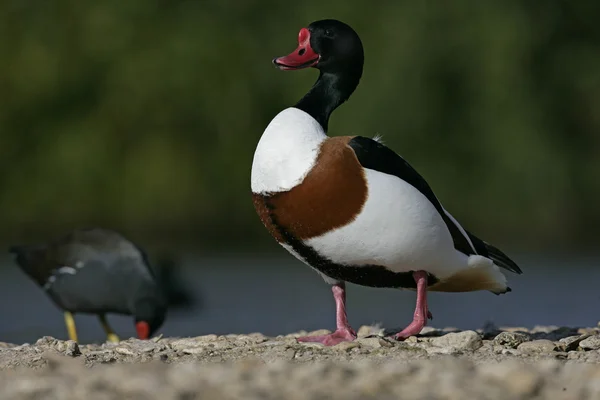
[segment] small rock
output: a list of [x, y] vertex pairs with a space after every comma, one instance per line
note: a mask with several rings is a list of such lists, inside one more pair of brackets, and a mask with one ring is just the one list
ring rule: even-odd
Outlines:
[[555, 343], [549, 340], [545, 339], [536, 340], [522, 343], [516, 348], [520, 351], [524, 353], [547, 353], [555, 351], [556, 347]]
[[580, 347], [585, 350], [595, 350], [600, 349], [600, 336], [596, 335], [587, 338], [583, 340], [579, 343], [579, 347]]
[[374, 348], [388, 347], [392, 347], [395, 345], [386, 339], [381, 337], [368, 337], [366, 338], [361, 338], [357, 339], [357, 342], [362, 346], [364, 346]]
[[114, 348], [114, 350], [115, 352], [123, 355], [127, 355], [132, 356], [136, 354], [132, 351], [132, 350], [127, 347], [121, 346]]
[[521, 354], [521, 352], [515, 349], [510, 348], [508, 349], [502, 349], [500, 353], [500, 354], [504, 355], [508, 355], [517, 356]]
[[563, 350], [568, 352], [569, 351], [576, 350], [580, 343], [582, 341], [586, 339], [592, 335], [587, 334], [583, 334], [585, 335], [571, 336], [567, 337], [559, 340], [560, 343]]
[[524, 333], [516, 332], [502, 332], [494, 338], [494, 344], [504, 346], [515, 349], [522, 343], [527, 342], [531, 340], [530, 336]]
[[446, 334], [443, 336], [434, 338], [430, 341], [432, 345], [439, 348], [452, 349], [447, 352], [449, 353], [456, 351], [474, 351], [480, 348], [483, 344], [482, 340], [479, 334], [471, 330]]
[[255, 342], [254, 341], [254, 339], [247, 335], [232, 335], [229, 339], [239, 343], [247, 344]]
[[201, 354], [205, 353], [207, 350], [203, 347], [190, 347], [192, 348], [187, 348], [180, 350], [185, 354], [190, 354], [194, 355]]
[[[172, 342], [170, 344], [171, 347], [176, 350], [181, 350], [186, 349], [192, 347], [202, 347], [206, 346], [207, 342], [196, 340], [199, 338], [182, 338], [184, 339], [179, 339]], [[215, 335], [215, 339], [216, 341], [216, 337]]]
[[78, 345], [75, 341], [71, 340], [69, 340], [65, 342], [65, 348], [64, 353], [66, 356], [75, 357], [81, 355], [81, 353], [80, 349]]
[[302, 347], [313, 348], [322, 348], [326, 347], [321, 343], [315, 342], [295, 342], [298, 344], [302, 346]]
[[54, 346], [58, 341], [58, 340], [50, 336], [44, 336], [36, 341], [35, 345], [38, 346]]
[[402, 342], [407, 343], [416, 343], [418, 342], [418, 338], [415, 336], [411, 336], [407, 338]]
[[64, 352], [66, 349], [66, 342], [59, 340], [57, 340], [54, 344], [54, 349], [60, 353]]
[[341, 342], [331, 348], [339, 351], [343, 351], [347, 352], [354, 348], [359, 347], [360, 347], [360, 343], [356, 341], [347, 341], [345, 342]]
[[357, 337], [359, 338], [364, 337], [375, 336], [379, 336], [383, 335], [383, 329], [377, 326], [362, 325], [358, 330], [357, 333]]
[[157, 343], [162, 339], [163, 335], [162, 332], [161, 334], [151, 339], [155, 343]]
[[426, 347], [424, 348], [428, 355], [459, 355], [463, 353], [463, 351], [453, 347]]

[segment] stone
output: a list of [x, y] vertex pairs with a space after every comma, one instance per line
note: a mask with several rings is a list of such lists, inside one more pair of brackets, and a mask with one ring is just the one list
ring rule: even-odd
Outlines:
[[360, 343], [356, 341], [344, 341], [346, 342], [341, 342], [331, 347], [334, 350], [345, 352], [347, 352], [354, 348], [356, 348], [360, 347]]
[[580, 342], [586, 339], [592, 335], [589, 334], [582, 334], [584, 335], [571, 336], [564, 338], [563, 338], [559, 340], [560, 344], [560, 348], [561, 347], [563, 351], [571, 351], [576, 350], [579, 346]]
[[360, 338], [356, 340], [361, 346], [362, 347], [378, 348], [385, 347], [392, 347], [395, 345], [391, 341], [385, 338], [381, 337], [363, 337], [365, 338]]
[[75, 341], [71, 340], [69, 340], [65, 342], [65, 348], [64, 353], [66, 356], [75, 357], [81, 355], [81, 353], [80, 349], [78, 345]]
[[600, 349], [600, 336], [598, 335], [593, 335], [583, 340], [579, 343], [579, 347], [580, 347], [585, 350], [596, 350]]
[[123, 346], [118, 346], [120, 347], [116, 347], [114, 350], [116, 353], [124, 355], [131, 356], [135, 355], [135, 352], [130, 349], [130, 348]]
[[518, 332], [502, 332], [496, 336], [493, 340], [494, 344], [503, 346], [515, 349], [522, 343], [527, 342], [531, 340], [530, 336], [524, 333]]
[[175, 350], [182, 350], [191, 347], [198, 347], [199, 343], [198, 342], [191, 338], [185, 338], [183, 339], [179, 339], [174, 341], [170, 343], [170, 347], [174, 349]]
[[35, 346], [55, 346], [55, 345], [58, 341], [58, 340], [50, 336], [44, 336], [36, 341]]
[[483, 341], [478, 333], [471, 330], [453, 333], [448, 333], [442, 336], [433, 338], [430, 342], [432, 346], [445, 349], [450, 353], [455, 352], [474, 351], [478, 349], [483, 345]]
[[525, 353], [549, 353], [555, 351], [557, 347], [554, 342], [546, 339], [537, 340], [521, 343], [517, 348], [520, 352]]
[[521, 352], [515, 349], [509, 348], [507, 349], [505, 348], [501, 350], [500, 354], [505, 355], [517, 356], [521, 355]]
[[377, 326], [362, 325], [356, 332], [358, 338], [364, 337], [377, 336], [382, 336], [383, 334], [383, 329]]
[[181, 350], [184, 354], [188, 354], [193, 355], [202, 354], [208, 351], [203, 347], [192, 347], [190, 348], [186, 348]]

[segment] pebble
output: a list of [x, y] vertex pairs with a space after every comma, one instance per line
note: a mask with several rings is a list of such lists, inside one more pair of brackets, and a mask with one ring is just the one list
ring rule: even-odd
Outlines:
[[357, 341], [361, 346], [362, 347], [379, 348], [384, 347], [393, 347], [394, 343], [387, 339], [380, 337], [364, 337], [366, 338], [361, 338], [357, 339]]
[[81, 353], [80, 349], [78, 345], [75, 341], [71, 340], [69, 340], [65, 342], [66, 344], [64, 352], [65, 355], [71, 357], [75, 357], [81, 355]]
[[360, 327], [356, 333], [358, 338], [362, 338], [372, 336], [382, 336], [383, 334], [383, 329], [378, 326], [374, 326], [364, 325]]
[[515, 349], [522, 343], [527, 342], [531, 340], [530, 336], [524, 333], [520, 332], [502, 332], [495, 337], [493, 341], [495, 344]]
[[545, 339], [539, 339], [541, 340], [536, 340], [528, 342], [521, 343], [517, 348], [520, 352], [525, 353], [547, 353], [555, 351], [556, 347], [555, 343], [549, 340]]
[[116, 347], [114, 350], [116, 353], [124, 355], [131, 356], [135, 355], [135, 351], [134, 353], [130, 348], [123, 346], [118, 346], [120, 347]]
[[[365, 362], [389, 363], [387, 368], [408, 368], [415, 360], [428, 359], [429, 363], [422, 364], [420, 368], [429, 368], [447, 359], [471, 360], [478, 365], [505, 360], [516, 360], [529, 364], [545, 360], [552, 360], [562, 363], [600, 363], [600, 347], [600, 336], [588, 334], [582, 335], [568, 333], [577, 331], [570, 328], [538, 327], [534, 333], [512, 329], [491, 337], [494, 327], [487, 329], [489, 335], [485, 341], [485, 329], [480, 333], [469, 331], [447, 332], [454, 329], [431, 329], [424, 335], [409, 338], [402, 343], [382, 335], [382, 327], [359, 327], [360, 334], [357, 340], [328, 347], [318, 343], [298, 343], [296, 337], [310, 333], [293, 333], [275, 338], [256, 333], [240, 335], [208, 335], [184, 338], [163, 337], [159, 340], [147, 340], [127, 339], [118, 344], [107, 343], [78, 345], [74, 342], [45, 337], [30, 345], [8, 345], [0, 347], [0, 370], [20, 367], [41, 368], [48, 365], [48, 357], [53, 354], [60, 359], [75, 358], [74, 362], [88, 366], [98, 366], [103, 364], [140, 363], [157, 359], [159, 364], [178, 365], [191, 362], [199, 364], [242, 361], [252, 359], [268, 364], [284, 361], [302, 364], [321, 365], [326, 362], [349, 362], [353, 364]], [[451, 373], [458, 377], [468, 372], [460, 369]], [[331, 332], [323, 329], [310, 334], [321, 334]], [[455, 364], [452, 368], [461, 368], [461, 364]], [[401, 394], [391, 398], [406, 398]], [[474, 398], [467, 394], [462, 398]], [[529, 338], [538, 339], [520, 342]], [[548, 338], [556, 337], [555, 341]]]
[[360, 343], [356, 341], [348, 341], [346, 342], [341, 342], [331, 348], [334, 350], [347, 352], [354, 348], [360, 347]]
[[580, 347], [585, 350], [596, 350], [600, 349], [600, 337], [599, 335], [595, 335], [587, 338], [583, 340], [579, 343], [579, 347]]
[[201, 354], [205, 353], [207, 350], [203, 347], [190, 347], [192, 348], [187, 348], [180, 350], [185, 354], [190, 354], [194, 355]]
[[474, 331], [469, 330], [455, 333], [448, 333], [442, 336], [433, 338], [430, 342], [432, 346], [443, 349], [443, 353], [451, 354], [457, 352], [470, 351], [474, 351], [478, 349], [483, 345], [483, 341], [478, 333]]
[[563, 350], [567, 351], [571, 351], [576, 350], [579, 346], [580, 342], [587, 338], [591, 336], [590, 334], [582, 334], [584, 335], [572, 336], [567, 337], [559, 340], [561, 346]]

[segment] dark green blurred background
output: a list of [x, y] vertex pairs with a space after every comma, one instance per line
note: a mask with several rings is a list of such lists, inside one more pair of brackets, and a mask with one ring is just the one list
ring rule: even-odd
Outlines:
[[255, 215], [250, 198], [250, 171], [255, 145], [272, 116], [301, 97], [317, 77], [316, 71], [282, 73], [271, 66], [271, 58], [294, 50], [299, 29], [314, 20], [330, 17], [348, 22], [360, 34], [367, 54], [362, 82], [350, 101], [333, 114], [330, 135], [383, 135], [385, 142], [409, 161], [428, 180], [447, 209], [472, 231], [503, 248], [525, 251], [542, 250], [569, 251], [594, 248], [600, 216], [600, 156], [600, 2], [589, 1], [378, 1], [166, 1], [116, 0], [100, 2], [0, 0], [0, 242], [40, 240], [75, 227], [97, 225], [118, 229], [138, 241], [156, 247], [186, 246], [197, 249], [277, 248]]

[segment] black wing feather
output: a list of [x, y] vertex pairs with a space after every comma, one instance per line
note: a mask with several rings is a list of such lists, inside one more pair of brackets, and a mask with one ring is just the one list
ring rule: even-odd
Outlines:
[[396, 153], [384, 145], [372, 139], [360, 136], [356, 136], [349, 142], [349, 146], [353, 149], [361, 165], [365, 168], [396, 176], [413, 186], [418, 190], [431, 202], [442, 217], [450, 232], [454, 242], [455, 249], [467, 255], [479, 255], [490, 258], [499, 266], [516, 273], [523, 273], [520, 269], [511, 259], [498, 249], [486, 243], [467, 231], [468, 239], [454, 222], [447, 214], [431, 188], [425, 180], [412, 166]]

